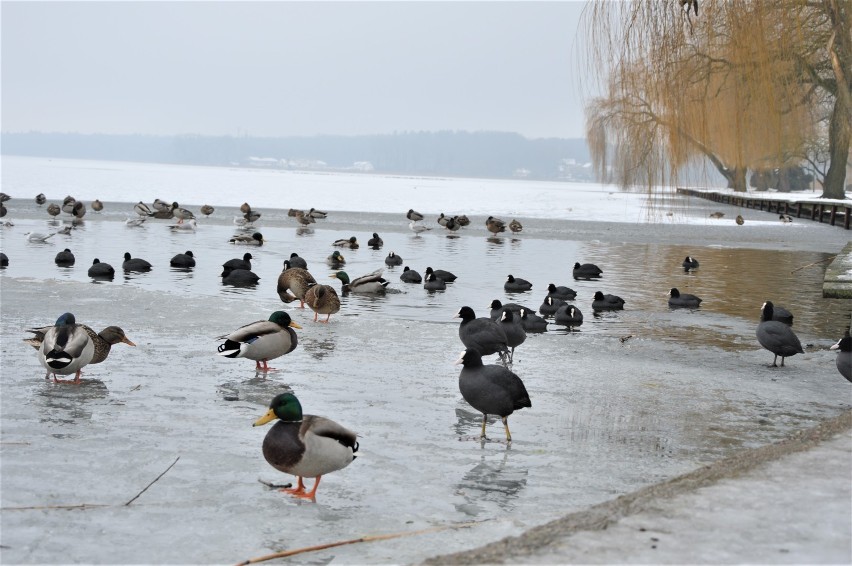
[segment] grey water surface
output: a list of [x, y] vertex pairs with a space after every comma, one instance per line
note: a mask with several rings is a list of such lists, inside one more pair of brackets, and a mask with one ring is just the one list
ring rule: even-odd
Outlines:
[[[68, 236], [55, 236], [45, 244], [28, 243], [23, 233], [56, 229], [36, 206], [15, 198], [7, 203], [15, 226], [0, 229], [0, 243], [11, 265], [0, 273], [1, 426], [0, 449], [0, 550], [4, 563], [232, 563], [273, 552], [371, 535], [408, 532], [411, 536], [338, 547], [292, 558], [297, 563], [410, 563], [489, 542], [692, 469], [745, 448], [764, 445], [850, 407], [850, 391], [827, 349], [848, 325], [849, 305], [820, 296], [825, 261], [848, 239], [842, 230], [824, 226], [766, 227], [748, 232], [728, 227], [635, 225], [524, 219], [525, 232], [490, 239], [479, 218], [453, 238], [438, 226], [419, 238], [409, 231], [404, 215], [335, 212], [308, 230], [299, 230], [284, 211], [268, 211], [258, 228], [269, 242], [259, 249], [230, 245], [232, 210], [224, 208], [189, 234], [171, 234], [164, 220], [129, 229], [122, 221], [133, 205], [108, 202], [103, 215], [91, 214]], [[485, 317], [492, 298], [539, 308], [550, 282], [574, 288], [586, 322], [574, 332], [552, 325], [517, 348], [513, 369], [525, 382], [533, 404], [509, 417], [514, 442], [507, 446], [499, 420], [490, 420], [487, 442], [478, 441], [480, 418], [458, 392], [458, 309], [466, 304]], [[298, 500], [258, 483], [293, 481], [266, 464], [259, 448], [268, 427], [251, 427], [275, 394], [289, 389], [299, 397], [306, 412], [327, 416], [359, 433], [360, 457], [347, 468], [323, 478], [315, 503]], [[354, 235], [363, 243], [358, 250], [343, 250], [351, 277], [374, 271], [392, 250], [422, 274], [427, 266], [454, 271], [459, 279], [440, 293], [398, 281], [402, 266], [384, 270], [392, 289], [384, 298], [350, 295], [328, 325], [312, 322], [312, 312], [279, 302], [274, 287], [283, 262], [294, 251], [305, 257], [318, 281], [333, 274], [324, 262], [334, 240]], [[115, 345], [106, 363], [85, 368], [80, 386], [47, 381], [33, 349], [22, 341], [28, 328], [50, 324], [66, 310], [93, 328], [120, 325], [138, 346]], [[258, 375], [252, 361], [217, 357], [215, 336], [285, 309], [303, 326], [296, 351], [269, 364], [279, 371]], [[761, 304], [768, 299], [791, 310], [806, 353], [788, 359], [785, 368], [769, 368], [773, 355], [758, 346], [754, 334]], [[250, 250], [260, 282], [254, 289], [223, 286], [218, 276], [223, 262]], [[624, 311], [594, 317], [590, 306], [595, 290], [621, 295], [628, 302]], [[665, 295], [672, 286], [704, 298], [699, 310], [670, 310]], [[605, 272], [600, 282], [573, 281], [570, 268], [575, 261], [597, 263]], [[118, 269], [113, 282], [92, 282], [85, 274], [94, 256]], [[124, 251], [153, 263], [149, 273], [124, 274], [120, 267]], [[531, 292], [507, 295], [501, 286], [509, 273], [534, 282]], [[189, 272], [168, 268], [169, 257], [192, 249], [199, 264]], [[78, 256], [73, 268], [55, 267], [52, 257], [67, 246]], [[686, 274], [679, 265], [687, 254], [700, 259], [700, 270]], [[124, 505], [178, 458], [174, 467], [129, 505]], [[381, 251], [365, 247], [374, 230], [385, 239]]]

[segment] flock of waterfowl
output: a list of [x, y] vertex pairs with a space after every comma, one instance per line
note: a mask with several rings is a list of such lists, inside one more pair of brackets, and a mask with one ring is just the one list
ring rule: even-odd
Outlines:
[[[488, 414], [501, 417], [507, 442], [512, 442], [507, 418], [516, 410], [533, 406], [522, 379], [511, 370], [515, 350], [525, 342], [528, 333], [544, 332], [550, 322], [572, 328], [583, 324], [583, 314], [574, 302], [578, 294], [572, 288], [551, 283], [539, 308], [493, 300], [488, 317], [477, 317], [472, 307], [462, 306], [457, 313], [459, 338], [465, 349], [456, 363], [461, 365], [458, 388], [466, 402], [483, 414], [481, 436], [484, 440]], [[314, 498], [321, 476], [349, 465], [359, 448], [356, 434], [331, 420], [304, 414], [296, 396], [289, 393], [275, 396], [266, 415], [255, 421], [255, 426], [278, 420], [265, 437], [262, 453], [274, 468], [298, 476], [298, 486], [288, 492], [300, 497]], [[335, 272], [329, 276], [340, 282], [340, 294], [333, 286], [319, 283], [312, 275], [304, 258], [292, 252], [278, 277], [276, 292], [284, 304], [298, 300], [314, 312], [314, 322], [327, 323], [341, 308], [340, 296], [350, 293], [384, 294], [390, 282], [383, 277], [384, 268], [352, 279], [342, 268], [347, 261], [339, 249], [354, 250], [360, 248], [356, 236], [334, 241], [326, 263]], [[38, 359], [50, 377], [74, 375], [74, 383], [79, 383], [84, 366], [105, 361], [112, 345], [123, 343], [134, 346], [120, 327], [111, 326], [98, 333], [77, 321], [72, 313], [63, 313], [53, 325], [27, 330], [34, 335], [25, 340], [38, 351]], [[303, 329], [284, 311], [274, 311], [267, 320], [255, 321], [219, 337], [218, 354], [228, 358], [244, 358], [254, 361], [256, 372], [271, 371], [268, 362], [294, 351], [298, 345], [297, 329]], [[774, 354], [773, 365], [804, 351], [792, 328], [792, 314], [768, 301], [763, 305], [756, 335], [761, 346]], [[178, 219], [170, 228], [186, 225], [194, 227], [195, 214], [173, 202], [156, 200], [152, 207], [140, 202], [133, 207], [140, 223], [149, 218]], [[424, 277], [406, 265], [400, 276], [400, 282], [423, 285], [427, 291], [444, 290], [457, 279], [450, 271], [427, 268]], [[259, 279], [251, 270], [251, 252], [223, 263], [222, 283], [251, 286]], [[831, 348], [838, 350], [837, 368], [846, 379], [852, 382], [852, 341], [848, 333]], [[591, 303], [592, 311], [622, 310], [626, 304], [623, 298], [597, 290]], [[667, 302], [670, 308], [698, 309], [703, 299], [671, 288]], [[602, 281], [604, 272], [594, 264], [576, 262], [571, 273], [575, 280]], [[492, 216], [484, 222], [488, 231], [495, 235], [508, 230], [517, 233], [523, 229], [515, 219], [508, 224]], [[250, 232], [261, 215], [245, 203], [234, 223]], [[532, 283], [509, 273], [503, 285], [506, 293], [525, 293], [532, 289]], [[327, 217], [327, 213], [313, 209], [306, 211], [291, 210], [289, 215], [303, 225]], [[261, 247], [265, 241], [260, 232], [235, 234], [230, 243]], [[86, 213], [85, 205], [68, 196], [60, 209], [77, 221]], [[94, 278], [112, 278], [115, 272], [113, 267], [95, 258], [87, 274]], [[122, 267], [126, 272], [151, 270], [151, 263], [126, 253]], [[470, 223], [467, 217], [440, 215], [437, 223], [451, 232]], [[170, 266], [191, 269], [196, 263], [191, 250], [171, 258]], [[414, 234], [431, 229], [423, 224], [423, 215], [411, 210], [405, 215]], [[55, 264], [71, 267], [76, 261], [69, 248], [56, 254]], [[387, 267], [403, 266], [404, 260], [392, 250], [384, 260]], [[681, 264], [686, 272], [699, 269], [699, 261], [690, 255]], [[375, 232], [367, 243], [372, 249], [381, 249], [384, 240]], [[485, 364], [482, 356], [499, 355], [500, 364]], [[305, 490], [304, 477], [316, 478], [312, 491]], [[211, 214], [214, 208], [204, 205], [202, 213]], [[45, 240], [55, 234], [35, 235]], [[35, 202], [45, 204], [43, 194]]]

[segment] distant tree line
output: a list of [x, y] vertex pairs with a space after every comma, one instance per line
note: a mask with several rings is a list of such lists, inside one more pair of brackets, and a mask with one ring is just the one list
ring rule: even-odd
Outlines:
[[585, 139], [528, 139], [516, 133], [488, 132], [440, 131], [436, 132], [407, 132], [382, 135], [294, 137], [248, 137], [187, 135], [167, 136], [58, 133], [2, 133], [2, 154], [49, 157], [222, 166], [247, 163], [250, 157], [275, 159], [292, 162], [321, 162], [331, 169], [349, 169], [357, 162], [370, 162], [374, 172], [386, 173], [507, 178], [525, 172], [527, 179], [557, 179], [564, 176], [564, 164], [571, 159], [581, 165], [591, 160]]

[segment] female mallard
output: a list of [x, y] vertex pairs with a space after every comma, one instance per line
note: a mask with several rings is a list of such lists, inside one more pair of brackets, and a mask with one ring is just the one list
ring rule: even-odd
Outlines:
[[265, 241], [262, 234], [260, 232], [256, 232], [251, 235], [239, 234], [233, 236], [228, 242], [231, 243], [241, 245], [249, 245], [262, 246]]
[[96, 199], [91, 204], [92, 209], [96, 212], [101, 212], [104, 208], [103, 204], [100, 200]]
[[282, 311], [274, 311], [267, 321], [257, 321], [243, 326], [230, 334], [217, 337], [226, 341], [218, 346], [218, 354], [230, 358], [247, 358], [256, 361], [256, 370], [266, 372], [275, 369], [268, 366], [267, 361], [292, 352], [298, 345], [297, 335], [292, 328], [302, 329], [300, 325], [293, 321], [287, 313]]
[[318, 321], [328, 323], [331, 315], [339, 312], [341, 306], [339, 298], [333, 287], [326, 285], [315, 284], [310, 286], [305, 294], [304, 301], [315, 313], [314, 320], [317, 323], [319, 314], [324, 314], [328, 316], [325, 321]]
[[520, 233], [523, 229], [523, 227], [521, 223], [515, 219], [514, 219], [509, 223], [509, 227], [513, 234], [514, 233]]
[[215, 210], [216, 209], [212, 206], [207, 204], [205, 204], [200, 207], [200, 212], [206, 216], [207, 217], [209, 217]]
[[495, 235], [502, 232], [505, 232], [506, 228], [506, 225], [504, 221], [498, 218], [492, 217], [494, 216], [489, 216], [485, 223], [488, 231]]
[[289, 303], [296, 299], [300, 300], [300, 308], [304, 308], [306, 300], [306, 293], [311, 285], [316, 285], [316, 279], [305, 269], [294, 267], [290, 267], [290, 260], [284, 261], [284, 271], [279, 275], [277, 285], [277, 292], [281, 300], [285, 303]]
[[53, 327], [48, 327], [44, 333], [42, 342], [38, 352], [39, 360], [48, 373], [54, 373], [54, 380], [59, 381], [55, 374], [64, 375], [75, 374], [74, 383], [80, 383], [81, 369], [93, 360], [95, 350], [93, 342], [83, 326], [76, 323], [73, 313], [64, 313], [57, 320]]
[[[272, 399], [268, 412], [252, 425], [259, 426], [276, 419], [280, 419], [266, 434], [262, 447], [264, 457], [268, 463], [278, 470], [298, 477], [297, 487], [280, 490], [298, 497], [313, 500], [322, 476], [346, 467], [354, 460], [359, 447], [356, 434], [333, 421], [324, 417], [302, 414], [302, 408], [297, 398], [292, 393], [282, 393]], [[303, 477], [316, 478], [313, 488], [310, 492], [306, 492]]]
[[348, 292], [363, 293], [384, 293], [389, 282], [382, 277], [383, 269], [379, 269], [369, 274], [358, 277], [350, 281], [348, 274], [344, 271], [340, 271], [329, 277], [339, 279], [342, 283], [342, 291], [345, 296]]

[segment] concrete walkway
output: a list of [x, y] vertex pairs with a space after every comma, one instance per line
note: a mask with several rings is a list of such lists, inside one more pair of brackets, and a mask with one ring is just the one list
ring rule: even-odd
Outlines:
[[852, 410], [780, 443], [747, 451], [669, 481], [634, 492], [533, 529], [518, 537], [511, 537], [474, 550], [430, 559], [429, 564], [526, 563], [549, 564], [732, 564], [749, 563], [772, 564], [852, 564]]

